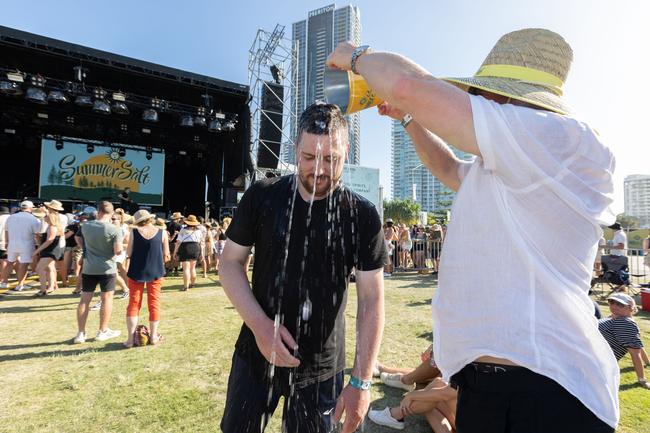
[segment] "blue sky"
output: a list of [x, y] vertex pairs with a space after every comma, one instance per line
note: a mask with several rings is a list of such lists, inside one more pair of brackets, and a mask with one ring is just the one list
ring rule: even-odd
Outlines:
[[[650, 174], [650, 141], [645, 130], [648, 119], [647, 102], [650, 98], [650, 86], [644, 83], [650, 62], [648, 54], [650, 3], [640, 0], [607, 1], [603, 0], [555, 0], [535, 1], [496, 0], [416, 1], [360, 0], [352, 3], [361, 9], [363, 42], [372, 45], [374, 49], [399, 52], [419, 63], [436, 76], [469, 76], [474, 73], [498, 38], [506, 32], [526, 27], [544, 27], [562, 34], [574, 49], [574, 63], [565, 88], [565, 95], [578, 117], [590, 123], [610, 146], [617, 157], [615, 212], [623, 211], [623, 178], [630, 174]], [[248, 52], [258, 28], [271, 30], [278, 23], [286, 25], [288, 32], [291, 23], [306, 17], [307, 12], [330, 3], [326, 1], [229, 1], [114, 0], [107, 2], [33, 0], [27, 4], [12, 2], [4, 4], [0, 24], [51, 37], [236, 82], [247, 83]], [[372, 110], [362, 113], [361, 165], [380, 168], [385, 192], [390, 194], [390, 122]], [[338, 7], [349, 3], [337, 2]]]

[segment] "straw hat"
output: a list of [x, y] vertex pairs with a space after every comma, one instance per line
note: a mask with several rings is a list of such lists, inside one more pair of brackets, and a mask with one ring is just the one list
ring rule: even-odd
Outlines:
[[182, 214], [179, 212], [174, 212], [171, 217], [171, 220], [182, 219], [184, 218]]
[[53, 200], [49, 202], [44, 202], [44, 205], [49, 209], [61, 212], [64, 211], [63, 207], [61, 202], [57, 200]]
[[565, 115], [571, 111], [562, 98], [562, 87], [567, 77], [573, 57], [572, 49], [560, 35], [546, 29], [523, 29], [506, 34], [499, 39], [475, 75], [469, 78], [442, 78], [465, 91], [472, 87], [515, 99]]
[[136, 211], [134, 215], [133, 214], [134, 224], [138, 224], [143, 221], [155, 218], [155, 216], [151, 214], [146, 210], [145, 209], [141, 209], [137, 211]]
[[193, 215], [189, 215], [186, 219], [185, 217], [184, 223], [189, 226], [196, 226], [200, 225], [200, 223], [197, 219], [197, 217]]
[[161, 228], [166, 228], [166, 223], [164, 219], [160, 218], [156, 218], [155, 223], [154, 225]]

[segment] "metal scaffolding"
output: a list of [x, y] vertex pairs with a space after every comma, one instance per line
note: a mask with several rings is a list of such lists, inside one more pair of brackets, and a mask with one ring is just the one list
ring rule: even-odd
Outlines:
[[[294, 167], [282, 159], [283, 149], [287, 146], [294, 146], [294, 141], [290, 129], [297, 116], [296, 97], [295, 99], [296, 85], [292, 80], [293, 70], [297, 65], [297, 46], [289, 39], [285, 37], [285, 27], [278, 24], [271, 33], [259, 28], [254, 42], [249, 51], [249, 83], [251, 99], [250, 104], [252, 120], [252, 145], [250, 149], [251, 157], [255, 170], [253, 176], [258, 179], [268, 176], [270, 172], [274, 175], [279, 175], [294, 171]], [[281, 133], [281, 151], [276, 154], [260, 137], [261, 122], [264, 118]], [[280, 125], [273, 121], [269, 110], [265, 110], [262, 104], [262, 93], [264, 88], [282, 101], [282, 124]], [[277, 168], [269, 167], [258, 167], [257, 158], [259, 147], [263, 146], [278, 159]], [[283, 86], [283, 98], [279, 96], [268, 83]]]

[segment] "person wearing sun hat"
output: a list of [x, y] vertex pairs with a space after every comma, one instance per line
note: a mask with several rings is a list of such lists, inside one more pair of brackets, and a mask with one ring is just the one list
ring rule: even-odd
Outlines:
[[642, 341], [640, 329], [632, 317], [638, 310], [634, 298], [627, 294], [618, 292], [610, 295], [607, 299], [611, 313], [610, 317], [604, 318], [599, 320], [598, 325], [599, 330], [609, 345], [617, 361], [622, 359], [629, 351], [637, 378], [638, 384], [644, 388], [650, 389], [650, 385], [645, 378], [644, 370], [644, 366], [650, 366], [647, 354]]
[[[549, 30], [532, 28], [510, 32], [500, 37], [473, 77], [438, 79], [414, 62], [398, 54], [376, 51], [342, 42], [328, 58], [328, 66], [358, 73], [385, 103], [378, 107], [379, 113], [401, 121], [425, 167], [446, 186], [458, 192], [454, 201], [454, 217], [449, 224], [441, 256], [438, 287], [432, 303], [435, 359], [445, 379], [452, 379], [460, 389], [457, 417], [457, 431], [594, 432], [613, 432], [620, 418], [618, 398], [619, 370], [611, 351], [597, 329], [588, 292], [591, 272], [603, 226], [612, 224], [614, 156], [594, 130], [574, 116], [562, 92], [573, 60], [572, 49], [562, 36]], [[460, 161], [449, 146], [477, 156], [473, 161]]]
[[185, 291], [194, 286], [196, 282], [196, 262], [201, 256], [201, 245], [203, 241], [203, 232], [197, 228], [201, 224], [195, 215], [190, 215], [184, 219], [186, 227], [181, 230], [177, 237], [173, 257], [181, 263], [183, 274], [183, 286], [182, 291]]

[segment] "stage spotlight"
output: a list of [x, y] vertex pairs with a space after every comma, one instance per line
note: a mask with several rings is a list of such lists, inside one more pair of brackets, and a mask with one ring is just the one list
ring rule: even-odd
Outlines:
[[152, 152], [152, 148], [151, 147], [147, 147], [146, 151], [146, 155], [145, 156], [147, 160], [151, 160], [153, 156]]
[[47, 99], [49, 102], [60, 103], [65, 103], [69, 102], [69, 100], [65, 93], [59, 90], [51, 90], [48, 94]]
[[275, 65], [271, 65], [270, 68], [271, 73], [276, 84], [281, 84], [281, 81], [283, 77], [283, 73], [281, 69], [277, 66]]
[[97, 113], [107, 115], [111, 114], [111, 108], [109, 104], [103, 99], [96, 99], [94, 102], [93, 107], [93, 111]]
[[56, 150], [61, 150], [64, 148], [64, 144], [63, 140], [59, 137], [57, 139], [56, 137], [55, 146]]
[[205, 127], [207, 126], [207, 122], [205, 117], [203, 116], [196, 116], [194, 119], [194, 125], [197, 126], [201, 127]]
[[158, 122], [158, 113], [156, 110], [152, 109], [145, 109], [142, 115], [142, 119], [148, 122], [152, 122], [153, 123]]
[[93, 107], [94, 105], [92, 99], [89, 95], [85, 94], [78, 94], [75, 99], [75, 103], [77, 106], [84, 107]]
[[43, 89], [38, 87], [29, 87], [26, 92], [25, 97], [28, 101], [34, 103], [38, 104], [43, 105], [47, 104], [47, 95]]
[[95, 149], [94, 146], [94, 144], [90, 143], [88, 144], [87, 145], [87, 152], [89, 153], [93, 153]]
[[121, 148], [118, 149], [118, 155], [123, 158], [126, 156], [126, 149], [121, 147]]
[[66, 119], [66, 123], [70, 125], [74, 125], [75, 121], [75, 120], [74, 116], [67, 116]]
[[208, 129], [211, 132], [220, 132], [222, 129], [221, 122], [217, 118], [213, 119], [209, 122]]
[[6, 81], [0, 81], [0, 93], [10, 96], [19, 96], [23, 94], [23, 92], [20, 83], [16, 82]]
[[112, 107], [113, 112], [124, 115], [129, 115], [129, 109], [125, 102], [126, 98], [126, 94], [119, 92], [114, 92], [112, 95], [113, 102]]
[[235, 121], [231, 120], [227, 120], [223, 125], [223, 130], [230, 132], [234, 131], [235, 129], [235, 125], [236, 125]]
[[180, 122], [180, 126], [185, 127], [193, 127], [194, 125], [194, 120], [192, 116], [190, 115], [185, 115], [181, 117]]

